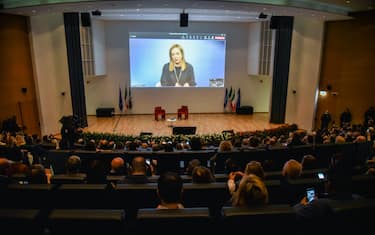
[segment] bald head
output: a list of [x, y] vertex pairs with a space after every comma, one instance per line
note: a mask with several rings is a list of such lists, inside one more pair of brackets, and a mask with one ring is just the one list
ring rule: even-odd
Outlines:
[[138, 157], [133, 158], [132, 163], [132, 174], [146, 174], [146, 170], [145, 161], [144, 157], [140, 156], [136, 156]]
[[116, 172], [124, 168], [125, 163], [123, 159], [120, 157], [115, 157], [111, 162], [111, 166], [112, 170], [116, 171]]
[[0, 175], [5, 175], [8, 168], [9, 168], [11, 164], [9, 160], [5, 158], [0, 158]]

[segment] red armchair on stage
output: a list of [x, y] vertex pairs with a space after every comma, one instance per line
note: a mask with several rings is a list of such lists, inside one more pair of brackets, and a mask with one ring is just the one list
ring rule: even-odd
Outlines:
[[154, 110], [155, 120], [157, 121], [161, 120], [165, 120], [165, 112], [164, 108], [163, 110], [161, 106], [157, 106], [157, 108], [156, 106]]
[[188, 112], [189, 114], [188, 110], [188, 106], [186, 106], [182, 105], [181, 108], [178, 109], [178, 119], [188, 119]]

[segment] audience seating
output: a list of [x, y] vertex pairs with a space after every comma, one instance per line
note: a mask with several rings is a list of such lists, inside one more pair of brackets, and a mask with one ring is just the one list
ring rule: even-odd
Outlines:
[[[236, 230], [241, 228], [244, 229], [250, 233], [253, 231], [261, 231], [262, 234], [293, 234], [295, 226], [296, 221], [296, 217], [293, 208], [286, 204], [279, 204], [277, 205], [267, 205], [248, 208], [246, 207], [243, 208], [239, 207], [222, 207], [222, 213], [221, 234], [229, 234]], [[303, 234], [303, 231], [300, 232]]]
[[182, 105], [177, 111], [178, 120], [179, 119], [185, 120], [188, 119], [188, 106]]
[[110, 185], [102, 184], [62, 184], [56, 189], [52, 198], [54, 204], [54, 208], [69, 209], [73, 208], [82, 209], [118, 209], [122, 207], [116, 203], [119, 201], [116, 199], [118, 198], [116, 193]]
[[87, 178], [86, 174], [56, 174], [51, 177], [51, 183], [54, 184], [60, 185], [61, 184], [82, 184], [86, 182], [86, 178]]
[[165, 234], [169, 235], [182, 234], [211, 234], [213, 227], [213, 222], [211, 216], [210, 218], [209, 209], [204, 207], [200, 207], [198, 208], [170, 209], [166, 210], [162, 210], [153, 208], [149, 208], [139, 209], [137, 215], [136, 221], [134, 229], [134, 234], [148, 235], [151, 234]]
[[374, 188], [375, 182], [375, 175], [357, 175], [352, 177], [352, 192], [356, 194], [360, 195], [367, 198], [375, 198], [375, 186]]
[[161, 120], [165, 120], [165, 115], [166, 113], [164, 109], [163, 110], [161, 106], [158, 106], [154, 108], [154, 112], [155, 120], [157, 121]]
[[55, 209], [49, 214], [47, 225], [51, 235], [62, 234], [60, 235], [73, 234], [124, 234], [124, 225], [125, 215], [123, 210], [110, 210], [88, 209]]
[[373, 217], [375, 206], [375, 199], [364, 199], [341, 201], [336, 201], [331, 204], [333, 208], [334, 212], [334, 219], [332, 228], [332, 232], [339, 234], [346, 234], [350, 233], [354, 234], [356, 233], [363, 234], [367, 235], [374, 234]]
[[[0, 234], [36, 234], [40, 235], [44, 234], [43, 232], [44, 228], [43, 219], [40, 215], [40, 211], [37, 209], [0, 209]], [[2, 202], [5, 203], [6, 201]]]
[[135, 218], [136, 212], [139, 208], [155, 208], [159, 204], [159, 200], [157, 194], [157, 183], [148, 183], [146, 184], [117, 184], [116, 188], [116, 192], [118, 196], [117, 203], [120, 207], [125, 209], [128, 218]]
[[217, 183], [185, 183], [184, 185], [183, 200], [183, 204], [187, 207], [209, 207], [211, 215], [218, 216], [220, 209], [224, 204], [228, 202], [231, 196], [227, 187], [227, 182], [219, 182]]
[[2, 208], [12, 208], [35, 209], [48, 209], [54, 207], [54, 202], [50, 200], [53, 196], [53, 193], [57, 186], [53, 184], [9, 184], [6, 190], [2, 190], [1, 197], [4, 201], [0, 206]]

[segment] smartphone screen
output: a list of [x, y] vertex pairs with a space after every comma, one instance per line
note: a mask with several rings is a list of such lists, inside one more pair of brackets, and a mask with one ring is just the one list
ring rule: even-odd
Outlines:
[[185, 166], [184, 162], [185, 161], [180, 161], [180, 168], [184, 168], [184, 164]]
[[306, 196], [307, 200], [309, 203], [314, 200], [315, 194], [315, 192], [314, 188], [307, 188], [306, 191]]
[[147, 159], [145, 160], [147, 165], [150, 165], [150, 159]]
[[320, 173], [322, 172], [318, 173], [318, 178], [322, 180], [325, 178], [324, 175], [324, 173]]

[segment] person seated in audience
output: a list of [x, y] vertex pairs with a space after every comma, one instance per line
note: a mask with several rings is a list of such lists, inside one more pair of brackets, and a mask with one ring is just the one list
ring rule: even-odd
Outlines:
[[46, 174], [45, 167], [41, 164], [33, 164], [31, 167], [30, 177], [29, 178], [28, 182], [31, 184], [46, 184], [48, 183], [48, 179]]
[[128, 174], [125, 166], [125, 162], [123, 158], [119, 157], [116, 157], [112, 159], [111, 164], [111, 169], [109, 173], [109, 175], [116, 175], [120, 176]]
[[265, 174], [261, 163], [257, 161], [251, 161], [247, 164], [244, 172], [238, 171], [232, 172], [228, 175], [228, 179], [227, 183], [228, 189], [231, 194], [237, 190], [239, 182], [242, 178], [244, 175], [248, 175], [253, 174], [257, 176], [262, 180], [264, 180], [265, 176]]
[[66, 175], [69, 176], [74, 176], [86, 178], [87, 177], [86, 173], [81, 172], [81, 159], [79, 156], [75, 155], [71, 155], [67, 160], [66, 165]]
[[260, 147], [261, 142], [260, 138], [259, 138], [256, 136], [251, 136], [249, 139], [249, 149], [258, 149], [256, 148]]
[[233, 193], [231, 200], [232, 206], [239, 207], [252, 207], [257, 206], [264, 205], [268, 203], [268, 191], [263, 181], [256, 175], [251, 174], [249, 175], [244, 175], [241, 180], [237, 191]]
[[157, 186], [157, 194], [159, 198], [160, 202], [158, 206], [157, 205], [157, 209], [180, 209], [184, 208], [183, 203], [182, 205], [181, 200], [183, 192], [183, 181], [181, 177], [177, 173], [173, 172], [163, 172], [158, 179]]
[[357, 143], [365, 143], [366, 141], [367, 140], [365, 136], [361, 135], [357, 136], [355, 140], [352, 142]]
[[317, 167], [317, 161], [316, 157], [310, 154], [306, 155], [304, 155], [301, 161], [302, 168], [302, 172], [304, 170], [309, 170], [316, 169]]
[[189, 145], [190, 145], [190, 149], [193, 150], [202, 150], [202, 142], [201, 138], [197, 137], [193, 137], [190, 142]]
[[231, 142], [232, 141], [226, 140], [224, 140], [220, 142], [219, 147], [219, 151], [222, 152], [231, 151], [233, 150], [233, 146]]
[[186, 174], [190, 176], [192, 176], [192, 173], [195, 167], [200, 166], [201, 166], [201, 162], [200, 160], [195, 158], [195, 159], [190, 160], [188, 163], [186, 170]]
[[344, 137], [340, 135], [336, 136], [335, 140], [335, 144], [344, 144], [346, 141]]
[[13, 181], [8, 177], [8, 171], [11, 165], [11, 161], [10, 161], [6, 158], [0, 158], [0, 189], [5, 187]]
[[306, 134], [306, 132], [302, 130], [296, 130], [298, 131], [294, 131], [291, 136], [290, 141], [287, 146], [289, 147], [291, 146], [295, 146], [304, 145], [303, 139]]
[[27, 181], [29, 177], [30, 171], [30, 169], [28, 165], [24, 163], [20, 162], [13, 162], [10, 166], [8, 170], [8, 176], [17, 181]]
[[299, 190], [297, 186], [290, 183], [290, 181], [292, 181], [300, 178], [302, 171], [302, 167], [301, 163], [300, 163], [294, 159], [291, 159], [284, 163], [284, 165], [281, 174], [282, 176], [280, 180], [280, 186], [281, 190], [279, 191], [283, 193], [283, 198], [287, 199], [288, 203], [293, 204], [294, 204], [299, 201], [299, 200], [301, 196]]
[[138, 148], [138, 151], [152, 151], [152, 148], [147, 144], [149, 143], [144, 142], [142, 143], [141, 144]]
[[308, 202], [306, 197], [303, 197], [302, 200], [293, 207], [296, 213], [298, 220], [309, 220], [319, 218], [323, 218], [332, 214], [332, 209], [331, 205], [336, 201], [357, 200], [362, 198], [361, 196], [356, 194], [352, 194], [351, 189], [351, 174], [348, 174], [348, 168], [350, 165], [345, 162], [345, 159], [340, 157], [340, 155], [336, 155], [330, 165], [328, 169], [327, 176], [327, 180], [325, 183], [325, 193], [318, 195], [316, 194], [315, 198], [310, 202]]
[[97, 145], [95, 140], [94, 139], [90, 139], [92, 140], [89, 140], [86, 144], [83, 149], [86, 150], [92, 151], [96, 151], [96, 145]]
[[106, 177], [104, 164], [103, 164], [102, 160], [96, 159], [90, 161], [89, 167], [87, 171], [87, 176], [86, 183], [91, 184], [106, 184], [107, 182]]
[[241, 145], [240, 150], [245, 150], [249, 148], [249, 144], [250, 144], [249, 138], [243, 138], [241, 142]]
[[124, 180], [119, 183], [137, 184], [140, 184], [149, 183], [149, 180], [147, 176], [147, 166], [144, 157], [140, 156], [136, 156], [138, 157], [134, 157], [129, 168], [129, 173], [125, 178]]
[[246, 166], [244, 171], [245, 175], [253, 174], [257, 176], [262, 180], [266, 179], [265, 178], [265, 175], [264, 170], [261, 163], [257, 161], [250, 161]]
[[201, 166], [197, 166], [193, 169], [192, 176], [192, 183], [211, 183], [215, 181], [214, 177], [211, 172], [207, 167]]

